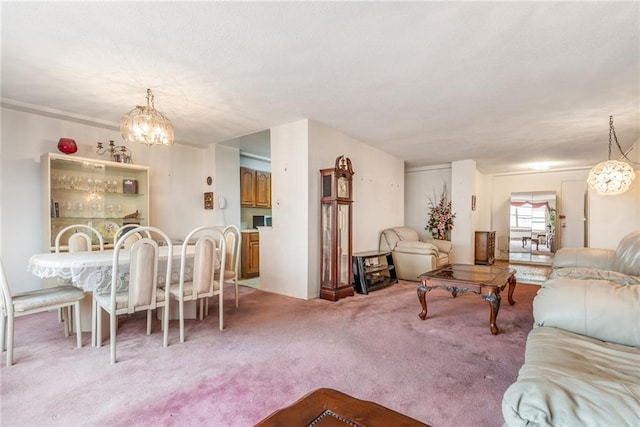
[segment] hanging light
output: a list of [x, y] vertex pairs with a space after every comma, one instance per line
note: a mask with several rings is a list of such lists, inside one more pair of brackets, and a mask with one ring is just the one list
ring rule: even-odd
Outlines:
[[587, 182], [592, 189], [601, 195], [617, 195], [626, 192], [635, 178], [635, 173], [632, 167], [627, 163], [623, 161], [611, 160], [612, 135], [618, 148], [622, 154], [622, 158], [628, 159], [619, 144], [617, 138], [613, 124], [613, 116], [610, 116], [609, 145], [608, 160], [598, 164], [591, 169], [588, 175]]
[[154, 97], [150, 89], [147, 89], [147, 106], [137, 106], [121, 118], [120, 125], [121, 134], [124, 140], [128, 142], [133, 142], [151, 145], [164, 145], [169, 146], [173, 144], [174, 140], [174, 133], [173, 126], [169, 119], [163, 114], [155, 109], [154, 104]]

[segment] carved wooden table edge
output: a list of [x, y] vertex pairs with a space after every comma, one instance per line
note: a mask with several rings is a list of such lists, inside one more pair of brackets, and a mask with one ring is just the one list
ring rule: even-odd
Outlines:
[[[426, 294], [433, 289], [438, 288], [444, 289], [451, 293], [454, 298], [459, 294], [470, 292], [477, 294], [490, 305], [490, 330], [492, 335], [496, 335], [500, 332], [496, 323], [501, 301], [501, 291], [508, 286], [508, 301], [510, 305], [514, 305], [513, 294], [517, 283], [515, 276], [517, 272], [515, 269], [507, 268], [492, 280], [495, 282], [497, 278], [502, 278], [497, 282], [503, 284], [494, 284], [461, 280], [442, 277], [436, 277], [436, 273], [440, 271], [452, 268], [455, 265], [448, 265], [432, 271], [425, 273], [419, 276], [421, 283], [417, 289], [418, 300], [421, 304], [422, 310], [418, 315], [420, 319], [426, 320], [427, 312]], [[488, 293], [484, 294], [482, 289], [490, 289]]]
[[276, 411], [258, 423], [255, 427], [316, 427], [329, 426], [374, 427], [430, 427], [430, 426], [400, 413], [373, 402], [358, 399], [333, 389], [327, 388], [320, 388], [309, 393], [301, 398], [291, 405]]

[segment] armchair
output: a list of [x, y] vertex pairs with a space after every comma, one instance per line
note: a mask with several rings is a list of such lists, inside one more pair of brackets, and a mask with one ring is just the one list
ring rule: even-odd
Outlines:
[[437, 269], [451, 263], [452, 245], [450, 241], [430, 239], [426, 239], [420, 240], [417, 231], [409, 227], [400, 226], [386, 229], [381, 232], [379, 242], [379, 249], [383, 251], [391, 251], [396, 271], [397, 277], [402, 280], [417, 281], [419, 276], [423, 273]]

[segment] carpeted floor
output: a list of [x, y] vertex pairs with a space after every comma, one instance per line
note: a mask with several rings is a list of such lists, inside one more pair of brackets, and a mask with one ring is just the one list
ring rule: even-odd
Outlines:
[[16, 319], [15, 366], [1, 368], [1, 425], [6, 426], [58, 425], [63, 426], [122, 425], [147, 426], [172, 425], [251, 426], [279, 408], [320, 387], [333, 388], [364, 400], [371, 400], [434, 426], [502, 426], [501, 401], [503, 392], [515, 379], [523, 361], [525, 340], [532, 326], [531, 304], [538, 286], [518, 284], [515, 293], [516, 305], [510, 306], [504, 297], [497, 321], [501, 333], [493, 337], [489, 331], [489, 305], [472, 293], [453, 298], [443, 290], [434, 290], [427, 295], [429, 312], [425, 322], [418, 318], [420, 307], [416, 294], [416, 283], [403, 282], [371, 293], [330, 302], [319, 299], [304, 301], [241, 286], [240, 308], [234, 308], [229, 295], [225, 307], [225, 331], [218, 331], [215, 302], [205, 321], [186, 321], [187, 342], [179, 344], [177, 321], [170, 324], [170, 346], [164, 349], [157, 321], [151, 336], [145, 336], [145, 317], [137, 315], [122, 321], [118, 334], [118, 364], [109, 365], [109, 345], [99, 349], [89, 346], [89, 333], [85, 334], [83, 349], [74, 348], [75, 338], [64, 338], [54, 312]]

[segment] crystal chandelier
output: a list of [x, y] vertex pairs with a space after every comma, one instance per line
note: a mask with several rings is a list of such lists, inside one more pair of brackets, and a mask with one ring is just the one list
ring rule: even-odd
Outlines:
[[613, 116], [610, 117], [608, 160], [598, 164], [591, 169], [588, 175], [587, 182], [592, 189], [601, 195], [617, 195], [626, 192], [635, 178], [635, 173], [632, 167], [627, 163], [623, 161], [611, 160], [612, 136], [624, 159], [629, 160], [618, 142], [613, 123]]
[[137, 106], [121, 118], [120, 125], [121, 134], [124, 140], [128, 142], [135, 142], [150, 145], [164, 145], [169, 146], [173, 144], [174, 140], [174, 133], [173, 126], [169, 119], [163, 114], [155, 109], [154, 104], [154, 97], [150, 89], [147, 89], [147, 106]]

